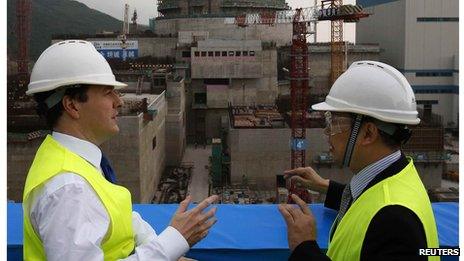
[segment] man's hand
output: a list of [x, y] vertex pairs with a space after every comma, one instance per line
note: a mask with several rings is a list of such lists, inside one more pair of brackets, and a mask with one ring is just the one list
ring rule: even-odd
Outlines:
[[298, 207], [295, 207], [291, 205], [282, 204], [278, 206], [279, 210], [284, 218], [287, 225], [288, 241], [289, 247], [292, 252], [298, 245], [305, 241], [316, 240], [316, 225], [315, 220], [313, 215], [304, 201], [297, 196], [293, 194], [291, 196], [293, 200], [297, 203]]
[[329, 185], [329, 179], [324, 179], [317, 174], [315, 170], [310, 167], [302, 167], [294, 169], [285, 171], [284, 179], [290, 178], [292, 182], [295, 182], [297, 186], [298, 186], [319, 192], [326, 193], [328, 189]]
[[219, 198], [217, 195], [214, 195], [209, 197], [204, 200], [194, 208], [187, 211], [188, 206], [191, 200], [191, 196], [187, 196], [186, 199], [181, 202], [174, 216], [171, 221], [170, 225], [179, 231], [184, 237], [187, 241], [190, 247], [191, 247], [198, 242], [207, 236], [209, 230], [217, 221], [214, 217], [216, 210], [215, 206], [205, 213], [202, 212]]
[[199, 260], [193, 259], [186, 257], [182, 256], [184, 257], [179, 258], [178, 261], [197, 261]]

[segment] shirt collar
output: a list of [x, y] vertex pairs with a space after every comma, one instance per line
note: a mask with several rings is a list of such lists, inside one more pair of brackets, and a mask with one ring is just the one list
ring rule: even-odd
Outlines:
[[367, 166], [355, 175], [353, 177], [351, 180], [350, 185], [353, 200], [357, 199], [366, 187], [375, 177], [400, 158], [401, 154], [400, 150], [398, 150], [393, 153]]
[[101, 171], [100, 164], [102, 156], [101, 150], [94, 144], [90, 142], [77, 138], [73, 136], [58, 132], [54, 131], [53, 130], [52, 137], [63, 146], [86, 160], [91, 164]]

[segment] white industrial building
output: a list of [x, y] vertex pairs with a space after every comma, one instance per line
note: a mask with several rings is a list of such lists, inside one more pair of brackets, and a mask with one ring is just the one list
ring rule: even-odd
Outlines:
[[357, 24], [356, 33], [356, 40], [357, 44], [370, 43], [379, 43], [380, 49], [380, 61], [388, 63], [400, 70], [410, 82], [415, 92], [418, 106], [426, 112], [430, 111], [441, 116], [445, 128], [458, 128], [459, 62], [459, 0], [359, 0], [358, 2], [368, 12], [373, 14], [367, 18], [363, 19]]

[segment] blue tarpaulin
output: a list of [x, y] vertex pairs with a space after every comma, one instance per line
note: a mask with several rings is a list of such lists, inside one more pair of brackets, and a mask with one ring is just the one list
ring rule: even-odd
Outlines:
[[[191, 249], [187, 256], [200, 260], [286, 260], [290, 253], [288, 248], [285, 223], [278, 210], [276, 205], [225, 205], [217, 205], [216, 216], [218, 220], [206, 238]], [[458, 203], [432, 203], [438, 228], [440, 247], [458, 247]], [[22, 260], [22, 228], [23, 224], [21, 204], [9, 203], [7, 209], [8, 233], [7, 237], [8, 249], [8, 260]], [[159, 233], [167, 226], [178, 205], [170, 204], [159, 205], [145, 204], [136, 204], [133, 208]], [[326, 249], [330, 227], [336, 215], [335, 211], [326, 208], [321, 204], [311, 204], [310, 207], [317, 221], [318, 236], [317, 240], [320, 247]]]

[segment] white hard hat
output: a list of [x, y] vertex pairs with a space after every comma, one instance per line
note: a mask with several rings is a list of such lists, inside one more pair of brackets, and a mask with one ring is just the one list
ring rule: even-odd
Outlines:
[[391, 66], [380, 62], [372, 61], [356, 61], [335, 82], [332, 87], [324, 102], [313, 105], [311, 109], [323, 111], [346, 112], [365, 115], [386, 122], [411, 125], [417, 125], [420, 121], [417, 110], [415, 97], [412, 88], [404, 76], [397, 70]]
[[81, 40], [66, 40], [54, 44], [47, 48], [39, 57], [33, 68], [29, 85], [26, 94], [30, 95], [35, 93], [46, 92], [64, 86], [76, 85], [81, 84], [114, 86], [116, 90], [127, 86], [126, 84], [116, 81], [111, 69], [108, 63], [105, 59], [95, 48], [90, 42]]

